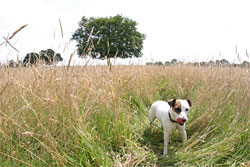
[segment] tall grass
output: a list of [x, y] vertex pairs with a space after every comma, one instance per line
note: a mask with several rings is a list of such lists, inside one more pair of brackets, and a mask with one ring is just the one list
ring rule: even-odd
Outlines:
[[[207, 166], [211, 165], [230, 166], [250, 166], [250, 78], [249, 69], [245, 68], [190, 67], [182, 66], [161, 67], [151, 66], [113, 66], [111, 73], [108, 67], [102, 66], [68, 67], [40, 67], [14, 68], [0, 68], [0, 166]], [[194, 104], [187, 125], [188, 140], [186, 144], [182, 145], [179, 134], [175, 132], [171, 137], [171, 141], [169, 145], [169, 157], [162, 158], [163, 138], [163, 133], [160, 126], [150, 128], [147, 116], [148, 109], [154, 100], [166, 100], [171, 98], [190, 98]]]

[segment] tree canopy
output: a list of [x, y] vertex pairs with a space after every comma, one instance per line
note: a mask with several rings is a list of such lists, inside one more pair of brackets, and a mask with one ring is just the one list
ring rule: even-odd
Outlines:
[[52, 49], [48, 49], [46, 50], [42, 50], [38, 53], [40, 54], [34, 52], [26, 54], [26, 55], [23, 60], [24, 67], [25, 66], [29, 64], [33, 65], [34, 64], [38, 63], [38, 61], [44, 61], [46, 65], [51, 65], [55, 62], [56, 63], [60, 61], [63, 61], [63, 59], [60, 54], [61, 53], [55, 53]]
[[49, 49], [45, 50], [41, 50], [40, 53], [41, 60], [45, 61], [47, 65], [52, 65], [54, 61], [55, 62], [59, 62], [64, 60], [63, 59], [60, 54], [61, 53], [55, 53], [52, 49]]
[[36, 64], [40, 56], [38, 53], [33, 52], [31, 53], [27, 53], [23, 60], [23, 63], [25, 66], [29, 64], [33, 65], [31, 64]]
[[95, 59], [103, 59], [107, 58], [108, 59], [117, 57], [121, 58], [142, 57], [143, 40], [145, 39], [145, 35], [137, 31], [137, 22], [125, 17], [120, 16], [122, 15], [117, 15], [112, 17], [98, 18], [91, 17], [91, 18], [82, 17], [81, 21], [79, 23], [79, 28], [73, 33], [72, 40], [75, 40], [77, 43], [78, 50], [77, 50], [79, 57], [83, 57], [88, 54], [90, 56]]

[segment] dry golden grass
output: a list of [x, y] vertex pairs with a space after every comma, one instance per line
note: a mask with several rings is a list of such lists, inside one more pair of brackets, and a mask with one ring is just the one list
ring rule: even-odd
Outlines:
[[[249, 68], [230, 68], [175, 66], [166, 67], [148, 66], [113, 66], [111, 73], [109, 67], [103, 66], [65, 67], [51, 67], [37, 66], [39, 67], [15, 68], [0, 68], [0, 75], [0, 144], [0, 166], [7, 166], [147, 166], [155, 166], [176, 165], [180, 166], [195, 165], [227, 165], [231, 164], [240, 165], [246, 165], [250, 160], [250, 134], [249, 129], [250, 121], [250, 79]], [[154, 128], [156, 134], [150, 134], [147, 116], [148, 109], [154, 100], [166, 100], [171, 98], [190, 98], [194, 106], [190, 114], [187, 129], [189, 141], [184, 146], [180, 146], [179, 135], [174, 134], [170, 147], [170, 158], [161, 158], [163, 144], [161, 128]]]

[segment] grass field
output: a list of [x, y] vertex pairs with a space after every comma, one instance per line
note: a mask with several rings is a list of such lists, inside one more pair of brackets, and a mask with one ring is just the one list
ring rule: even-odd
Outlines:
[[[69, 67], [69, 71], [64, 67], [39, 67], [15, 68], [0, 68], [0, 166], [74, 166], [78, 167], [83, 166], [89, 167], [94, 166], [120, 166], [124, 167], [139, 166], [250, 166], [250, 69], [246, 68], [173, 66], [168, 67], [150, 66], [113, 66], [111, 73], [106, 66]], [[157, 100], [167, 100], [173, 98], [190, 98], [193, 104], [187, 124], [188, 142], [182, 145], [180, 134], [173, 132], [169, 146], [169, 158], [162, 157], [163, 141], [163, 134], [161, 126], [156, 122], [154, 128], [150, 129], [147, 113], [152, 103]]]

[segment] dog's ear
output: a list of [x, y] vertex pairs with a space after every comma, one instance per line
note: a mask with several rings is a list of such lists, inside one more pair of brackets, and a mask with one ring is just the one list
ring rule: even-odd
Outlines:
[[169, 100], [168, 103], [171, 107], [174, 107], [176, 103], [176, 99], [171, 99], [173, 100]]
[[187, 99], [187, 101], [190, 107], [192, 106], [191, 100], [189, 99]]

